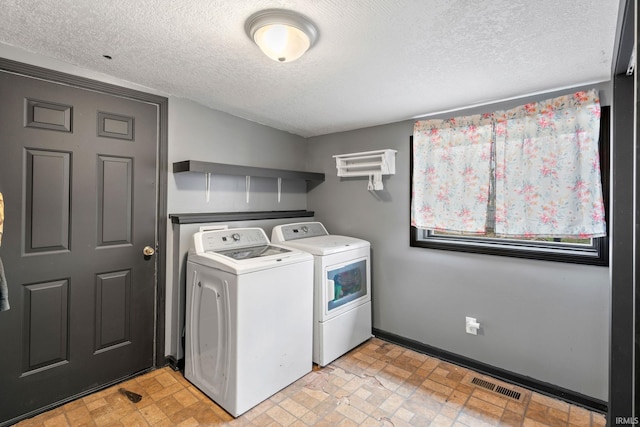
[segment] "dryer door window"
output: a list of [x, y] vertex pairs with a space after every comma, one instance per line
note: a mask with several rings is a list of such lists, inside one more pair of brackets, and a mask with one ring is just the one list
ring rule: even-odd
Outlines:
[[327, 269], [325, 278], [326, 298], [326, 308], [328, 314], [335, 310], [367, 296], [368, 289], [367, 282], [367, 260], [366, 258], [337, 267], [333, 266]]

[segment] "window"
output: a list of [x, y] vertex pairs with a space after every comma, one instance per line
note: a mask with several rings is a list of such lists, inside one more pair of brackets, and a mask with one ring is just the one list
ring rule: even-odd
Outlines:
[[[489, 197], [487, 201], [486, 222], [486, 229], [481, 233], [474, 232], [466, 233], [447, 231], [438, 231], [422, 229], [412, 226], [410, 232], [410, 246], [427, 248], [487, 254], [534, 259], [604, 266], [608, 265], [608, 237], [580, 238], [534, 237], [528, 238], [514, 237], [498, 237], [495, 233], [495, 179], [493, 175], [494, 164], [492, 155]], [[598, 144], [604, 208], [606, 217], [608, 217], [609, 194], [609, 167], [610, 107], [601, 107], [599, 140]], [[414, 144], [411, 136], [411, 193], [413, 202]]]

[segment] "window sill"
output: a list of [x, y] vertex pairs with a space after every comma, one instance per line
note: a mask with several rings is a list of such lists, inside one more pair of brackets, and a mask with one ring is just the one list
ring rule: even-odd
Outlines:
[[439, 236], [417, 237], [424, 232], [411, 226], [411, 233], [410, 246], [415, 247], [502, 256], [538, 260], [600, 266], [609, 266], [608, 246], [606, 242], [607, 237], [595, 238], [593, 247], [579, 247], [570, 245], [546, 244], [539, 242], [534, 246], [523, 242], [492, 239], [473, 238], [449, 236], [445, 237]]

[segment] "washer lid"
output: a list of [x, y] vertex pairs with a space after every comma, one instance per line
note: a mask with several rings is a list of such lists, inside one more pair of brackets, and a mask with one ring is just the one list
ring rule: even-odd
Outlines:
[[286, 246], [294, 248], [316, 255], [328, 255], [370, 246], [369, 242], [364, 240], [352, 237], [337, 235], [326, 235], [324, 236], [320, 236], [293, 240], [281, 243]]
[[307, 253], [297, 250], [270, 244], [266, 235], [261, 228], [255, 227], [251, 228], [235, 228], [223, 230], [215, 230], [198, 232], [193, 235], [192, 246], [189, 252], [189, 261], [235, 274], [242, 274], [304, 261], [312, 261], [313, 257]]
[[215, 251], [207, 251], [207, 253], [215, 252], [219, 254], [233, 259], [234, 260], [239, 261], [262, 257], [265, 257], [273, 255], [279, 255], [290, 252], [290, 250], [280, 247], [269, 245], [248, 247]]
[[296, 263], [305, 262], [312, 263], [313, 258], [311, 254], [298, 250], [279, 247], [279, 246], [270, 245], [267, 247], [249, 247], [240, 249], [228, 250], [234, 254], [224, 254], [220, 252], [210, 251], [202, 253], [190, 252], [188, 256], [189, 261], [201, 265], [238, 275], [268, 269], [276, 268]]

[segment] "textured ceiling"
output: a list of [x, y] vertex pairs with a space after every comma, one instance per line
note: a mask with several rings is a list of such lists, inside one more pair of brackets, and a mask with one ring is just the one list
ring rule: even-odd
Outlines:
[[[490, 1], [440, 0], [91, 0], [0, 0], [0, 42], [197, 102], [231, 114], [306, 137], [394, 122], [433, 113], [556, 89], [610, 80], [620, 0], [494, 0]], [[280, 64], [263, 55], [244, 32], [245, 19], [255, 12], [267, 8], [292, 9], [309, 17], [319, 28], [318, 43], [297, 62]]]

